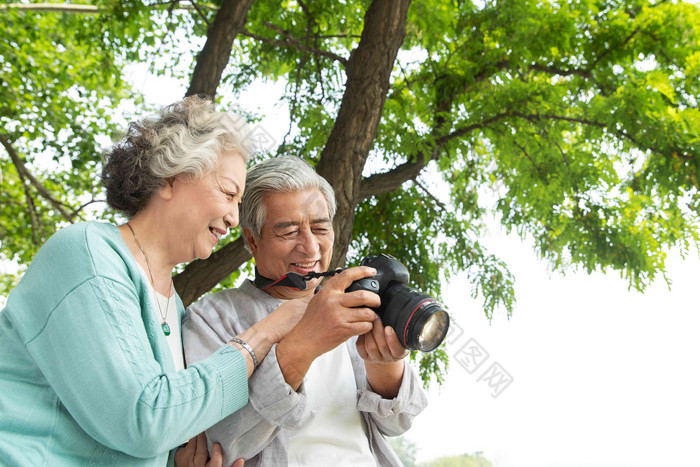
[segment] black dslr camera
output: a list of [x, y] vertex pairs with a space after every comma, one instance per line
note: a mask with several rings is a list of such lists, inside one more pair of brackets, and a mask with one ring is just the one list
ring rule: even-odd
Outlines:
[[408, 349], [429, 352], [440, 346], [446, 335], [449, 327], [449, 316], [436, 299], [408, 287], [409, 275], [407, 268], [393, 256], [384, 254], [374, 256], [367, 256], [361, 261], [361, 265], [375, 268], [378, 272], [375, 276], [354, 281], [346, 291], [366, 290], [379, 294], [381, 299], [381, 306], [373, 309], [380, 317], [384, 325], [389, 325], [394, 329], [402, 345]]

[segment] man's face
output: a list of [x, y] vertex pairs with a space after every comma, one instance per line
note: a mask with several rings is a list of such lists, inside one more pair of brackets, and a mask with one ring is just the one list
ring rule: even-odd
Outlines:
[[[313, 272], [323, 272], [327, 270], [331, 259], [334, 238], [334, 234], [326, 200], [320, 191], [314, 189], [297, 192], [267, 194], [264, 199], [267, 214], [260, 238], [254, 238], [247, 229], [245, 234], [250, 246], [259, 272], [265, 277], [276, 280], [280, 278], [288, 272], [293, 272], [303, 275]], [[307, 282], [307, 290], [301, 291], [285, 287], [272, 287], [266, 290], [276, 298], [292, 298], [296, 296], [311, 295], [321, 279], [315, 279]]]

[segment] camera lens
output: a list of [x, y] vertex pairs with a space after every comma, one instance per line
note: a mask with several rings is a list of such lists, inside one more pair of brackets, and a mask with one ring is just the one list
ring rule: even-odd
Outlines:
[[449, 315], [443, 310], [438, 310], [429, 316], [418, 336], [418, 342], [419, 350], [426, 352], [434, 349], [440, 344], [447, 332], [449, 325]]
[[440, 304], [434, 298], [416, 291], [402, 284], [393, 283], [382, 296], [381, 317], [384, 324], [392, 326], [396, 332], [402, 345], [408, 349], [428, 352], [433, 350], [439, 346], [446, 336], [449, 326], [449, 317]]

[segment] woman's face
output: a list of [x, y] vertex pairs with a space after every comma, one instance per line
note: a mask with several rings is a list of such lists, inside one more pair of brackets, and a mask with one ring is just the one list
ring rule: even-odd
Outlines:
[[173, 223], [177, 245], [171, 245], [170, 251], [178, 251], [176, 262], [186, 262], [196, 258], [205, 259], [209, 256], [221, 237], [227, 233], [229, 229], [238, 225], [238, 208], [244, 189], [246, 174], [245, 162], [242, 156], [235, 152], [227, 152], [220, 155], [218, 168], [198, 179], [190, 180], [184, 177], [176, 177], [170, 187]]

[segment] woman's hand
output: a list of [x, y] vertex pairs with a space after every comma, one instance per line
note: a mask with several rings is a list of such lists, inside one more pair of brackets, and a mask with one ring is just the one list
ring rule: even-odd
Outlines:
[[[252, 347], [257, 359], [258, 365], [264, 359], [274, 344], [280, 342], [297, 324], [304, 314], [311, 297], [301, 299], [293, 299], [285, 302], [267, 316], [246, 330], [236, 336]], [[251, 354], [238, 343], [228, 343], [239, 349], [246, 360], [248, 377], [251, 376], [254, 370], [254, 363]]]
[[313, 296], [309, 296], [303, 298], [287, 300], [265, 318], [254, 325], [255, 328], [267, 331], [272, 336], [273, 341], [277, 343], [283, 339], [292, 328], [294, 328], [305, 313], [308, 304]]
[[[209, 454], [205, 433], [200, 433], [197, 437], [189, 441], [184, 447], [177, 450], [175, 456], [175, 467], [222, 467], [223, 459], [223, 454], [221, 446], [217, 443], [212, 446], [211, 458]], [[244, 467], [244, 459], [239, 459], [230, 467]]]

